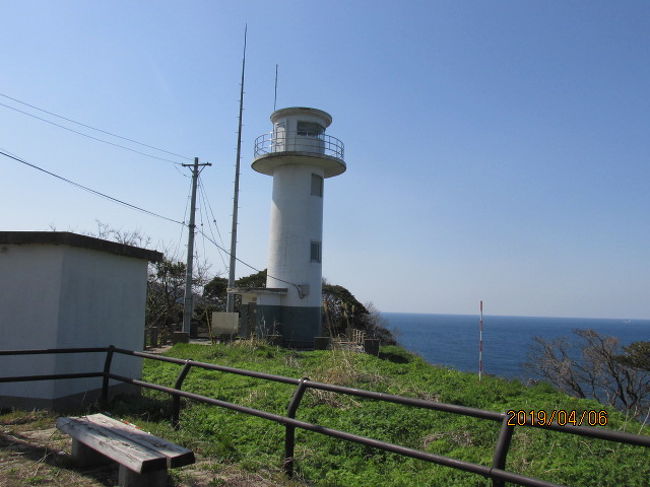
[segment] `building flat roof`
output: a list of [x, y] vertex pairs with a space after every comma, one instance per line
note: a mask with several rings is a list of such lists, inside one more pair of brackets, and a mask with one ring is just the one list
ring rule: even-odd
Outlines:
[[159, 252], [88, 236], [69, 232], [45, 231], [0, 231], [0, 245], [64, 245], [106, 252], [121, 256], [136, 258], [153, 262], [158, 262], [163, 260], [163, 254]]
[[323, 119], [326, 129], [332, 122], [332, 118], [330, 114], [322, 110], [314, 108], [306, 107], [286, 107], [275, 111], [271, 114], [270, 118], [273, 123], [279, 118], [287, 116], [309, 114], [317, 117]]

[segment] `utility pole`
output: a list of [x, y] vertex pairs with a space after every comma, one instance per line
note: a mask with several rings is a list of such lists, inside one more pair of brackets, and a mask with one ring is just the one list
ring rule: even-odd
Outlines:
[[[240, 174], [241, 145], [242, 133], [242, 123], [244, 90], [245, 70], [246, 50], [247, 27], [246, 25], [244, 36], [244, 47], [242, 64], [241, 83], [239, 112], [237, 150], [236, 157], [236, 165], [234, 185], [233, 210], [232, 219], [230, 256], [228, 288], [234, 288], [236, 261], [237, 229], [238, 217], [239, 184]], [[226, 312], [234, 312], [235, 295], [227, 292]]]
[[199, 158], [195, 157], [193, 164], [182, 164], [183, 167], [190, 167], [192, 172], [191, 208], [188, 237], [185, 290], [184, 302], [183, 323], [182, 332], [189, 336], [193, 306], [192, 282], [195, 227], [196, 193], [198, 177], [203, 167], [212, 165], [208, 163], [199, 164]]

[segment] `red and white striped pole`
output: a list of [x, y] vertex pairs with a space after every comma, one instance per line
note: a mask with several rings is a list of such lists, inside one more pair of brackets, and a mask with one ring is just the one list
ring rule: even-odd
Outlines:
[[480, 309], [479, 332], [479, 365], [478, 376], [479, 380], [481, 380], [483, 369], [483, 328], [484, 324], [483, 319], [483, 302], [481, 299], [480, 304]]

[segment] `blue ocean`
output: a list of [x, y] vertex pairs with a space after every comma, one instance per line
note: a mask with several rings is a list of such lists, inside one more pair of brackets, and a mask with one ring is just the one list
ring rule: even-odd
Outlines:
[[[508, 378], [528, 379], [534, 375], [524, 367], [534, 338], [538, 336], [547, 340], [563, 336], [575, 342], [572, 329], [592, 329], [603, 335], [616, 337], [623, 346], [636, 341], [650, 341], [650, 320], [557, 318], [501, 316], [484, 316], [484, 344], [483, 361], [485, 373]], [[380, 313], [396, 336], [399, 344], [422, 357], [431, 364], [442, 365], [468, 372], [478, 372], [479, 317], [474, 315], [413, 314], [407, 313]]]

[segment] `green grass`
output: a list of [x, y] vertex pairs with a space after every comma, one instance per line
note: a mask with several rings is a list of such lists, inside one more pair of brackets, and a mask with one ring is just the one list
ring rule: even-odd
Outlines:
[[[297, 352], [252, 342], [228, 346], [175, 345], [166, 355], [299, 378], [306, 375], [314, 380], [501, 412], [510, 409], [601, 410], [605, 407], [594, 401], [576, 399], [556, 391], [546, 383], [527, 387], [523, 383], [487, 376], [480, 383], [475, 375], [433, 366], [397, 347], [383, 347], [381, 358], [360, 354], [327, 351]], [[318, 391], [308, 390], [297, 413], [298, 419], [458, 459], [489, 466], [500, 425], [494, 422]], [[171, 400], [166, 394], [149, 391], [141, 400], [114, 401], [110, 408], [113, 414], [137, 423], [147, 430], [192, 448], [200, 454], [225, 463], [236, 463], [246, 470], [255, 471], [280, 467], [283, 454], [284, 428], [275, 423], [208, 405], [185, 402], [181, 415], [181, 428], [175, 432], [169, 424]], [[570, 486], [608, 486], [647, 487], [650, 476], [650, 453], [648, 449], [519, 426], [515, 430], [506, 469], [520, 474]], [[489, 486], [491, 482], [482, 477], [298, 429], [295, 455], [297, 478], [316, 486]], [[236, 375], [193, 368], [183, 385], [184, 390], [284, 415], [294, 387]], [[181, 366], [145, 360], [144, 380], [172, 387]], [[609, 411], [609, 428], [649, 435], [649, 429], [615, 411]]]

